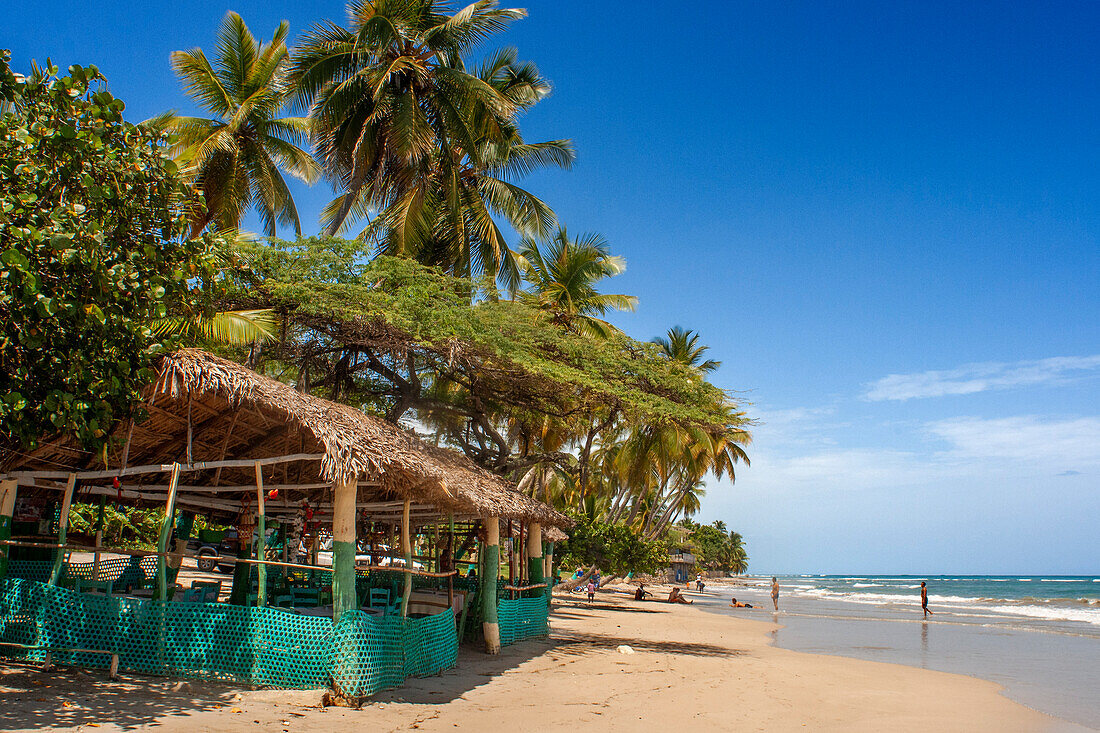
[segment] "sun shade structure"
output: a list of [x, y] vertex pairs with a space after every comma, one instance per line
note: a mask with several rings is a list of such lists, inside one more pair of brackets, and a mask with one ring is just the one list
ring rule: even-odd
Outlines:
[[[546, 546], [572, 524], [568, 518], [453, 451], [428, 444], [414, 433], [349, 406], [318, 398], [203, 350], [185, 349], [160, 358], [157, 381], [146, 389], [142, 407], [148, 418], [114, 425], [110, 451], [91, 456], [65, 434], [48, 439], [33, 451], [0, 455], [0, 647], [20, 648], [26, 653], [68, 653], [74, 663], [93, 665], [96, 658], [137, 671], [236, 678], [259, 684], [293, 687], [329, 684], [352, 699], [398, 683], [408, 674], [429, 674], [453, 665], [468, 611], [481, 616], [488, 651], [497, 652], [501, 643], [546, 633]], [[67, 524], [71, 503], [93, 501], [167, 507], [156, 552], [120, 551], [131, 556], [110, 570], [99, 561], [100, 537], [96, 538], [94, 567], [67, 561]], [[200, 604], [173, 602], [176, 578], [196, 513], [220, 524], [238, 526], [239, 547], [230, 605], [199, 593]], [[8, 540], [16, 492], [22, 500], [49, 504], [62, 499], [54, 544]], [[304, 573], [321, 608], [326, 592], [331, 600], [326, 621], [307, 621], [293, 609], [273, 608]], [[50, 551], [52, 568], [8, 572], [8, 551], [12, 546]], [[82, 582], [97, 589], [105, 583], [148, 589], [151, 598], [103, 599], [79, 592]], [[456, 586], [456, 559], [476, 545], [481, 572]], [[501, 525], [515, 538], [508, 581], [499, 579]], [[282, 558], [273, 557], [264, 532], [270, 518], [280, 523]], [[331, 568], [318, 566], [318, 534], [331, 537]], [[81, 609], [79, 623], [71, 629], [63, 609]], [[312, 543], [308, 562], [297, 561], [299, 543]], [[247, 658], [220, 654], [227, 647], [248, 650]], [[389, 528], [385, 552], [377, 548], [381, 528]], [[421, 532], [420, 554], [414, 554], [414, 533]], [[455, 532], [456, 522], [467, 529], [463, 543]], [[375, 618], [376, 594], [385, 618]], [[422, 569], [435, 562], [437, 573]]]
[[152, 467], [181, 463], [185, 472], [177, 500], [184, 506], [191, 499], [205, 499], [203, 509], [237, 513], [232, 500], [255, 492], [254, 462], [264, 464], [269, 489], [278, 485], [285, 500], [268, 504], [268, 514], [277, 514], [304, 494], [324, 495], [331, 484], [359, 480], [361, 497], [392, 501], [409, 498], [455, 514], [477, 517], [501, 517], [569, 528], [571, 520], [550, 507], [516, 491], [513, 486], [452, 451], [428, 444], [413, 433], [349, 406], [313, 396], [235, 363], [198, 349], [183, 349], [161, 359], [158, 381], [146, 391], [147, 421], [118, 424], [113, 432], [119, 440], [104, 466], [101, 458], [79, 451], [68, 436], [58, 437], [29, 454], [3, 456], [0, 471], [27, 483], [33, 479], [63, 479], [75, 469], [84, 491], [97, 483], [110, 488], [117, 476], [126, 488], [164, 489], [163, 476], [152, 482], [142, 479]]

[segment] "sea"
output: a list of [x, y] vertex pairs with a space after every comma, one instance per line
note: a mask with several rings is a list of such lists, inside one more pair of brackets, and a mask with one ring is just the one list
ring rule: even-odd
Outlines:
[[[780, 611], [774, 613], [770, 596], [770, 577], [749, 576], [727, 582], [712, 580], [698, 600], [713, 611], [778, 622], [773, 642], [782, 648], [903, 664], [985, 678], [1001, 684], [1010, 698], [1058, 718], [1054, 730], [1100, 730], [1100, 576], [1019, 575], [1005, 576], [959, 575], [923, 576], [895, 575], [780, 575]], [[920, 606], [920, 581], [928, 582], [930, 617], [925, 621]], [[735, 609], [728, 606], [730, 597], [753, 604], [754, 609]]]

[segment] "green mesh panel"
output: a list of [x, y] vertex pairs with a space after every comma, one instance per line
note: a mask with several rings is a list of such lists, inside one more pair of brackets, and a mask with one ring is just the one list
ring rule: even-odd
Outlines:
[[544, 637], [548, 635], [548, 614], [549, 608], [545, 595], [533, 598], [503, 599], [498, 601], [498, 616], [501, 644], [506, 645], [528, 638]]
[[[157, 558], [152, 556], [147, 557], [117, 558], [104, 559], [100, 560], [99, 581], [110, 581], [120, 588], [125, 587], [140, 588], [153, 586], [156, 578]], [[47, 582], [52, 569], [52, 563], [48, 561], [10, 561], [8, 576], [32, 581]], [[66, 579], [82, 578], [91, 579], [93, 575], [94, 562], [64, 563], [61, 578]]]
[[[354, 610], [344, 614], [335, 627], [330, 619], [299, 615], [281, 609], [244, 607], [218, 603], [158, 603], [146, 600], [83, 594], [19, 578], [0, 579], [0, 640], [35, 647], [27, 650], [0, 646], [0, 653], [42, 662], [46, 649], [85, 648], [119, 653], [121, 669], [142, 673], [238, 680], [255, 685], [289, 688], [317, 688], [331, 685], [348, 695], [369, 695], [382, 689], [399, 686], [407, 676], [427, 676], [454, 666], [458, 654], [454, 615], [450, 611], [423, 618], [381, 617]], [[89, 668], [108, 666], [109, 656], [53, 651], [56, 661]]]

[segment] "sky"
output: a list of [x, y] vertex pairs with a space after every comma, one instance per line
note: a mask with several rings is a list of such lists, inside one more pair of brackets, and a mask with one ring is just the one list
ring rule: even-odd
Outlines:
[[[629, 335], [647, 340], [676, 324], [697, 330], [722, 364], [713, 380], [740, 398], [755, 421], [750, 467], [739, 466], [735, 482], [710, 480], [699, 519], [721, 519], [745, 536], [752, 571], [762, 573], [1100, 573], [1100, 168], [1100, 66], [1096, 59], [1100, 6], [1094, 3], [784, 2], [762, 3], [591, 3], [538, 1], [525, 3], [530, 15], [489, 45], [514, 46], [554, 82], [554, 93], [522, 121], [527, 140], [572, 138], [579, 152], [574, 169], [533, 174], [523, 184], [551, 204], [571, 232], [600, 231], [629, 266], [607, 289], [641, 296], [638, 311], [613, 318]], [[256, 34], [270, 36], [280, 19], [290, 20], [292, 38], [320, 19], [344, 20], [340, 2], [41, 2], [20, 5], [20, 23], [7, 25], [0, 45], [11, 47], [17, 70], [48, 56], [61, 66], [96, 63], [135, 122], [171, 108], [194, 113], [168, 66], [172, 50], [212, 46], [224, 12], [238, 10]], [[321, 186], [293, 189], [307, 235], [333, 192]]]

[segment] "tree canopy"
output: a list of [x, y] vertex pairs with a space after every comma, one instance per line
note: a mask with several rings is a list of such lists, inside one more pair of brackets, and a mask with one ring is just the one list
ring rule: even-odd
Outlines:
[[95, 67], [71, 66], [67, 77], [48, 65], [21, 79], [10, 74], [6, 54], [0, 62], [0, 88], [9, 101], [0, 114], [0, 399], [0, 448], [30, 447], [40, 436], [60, 431], [73, 433], [87, 450], [98, 451], [112, 422], [129, 416], [139, 391], [153, 376], [150, 366], [154, 354], [171, 342], [149, 327], [173, 309], [184, 314], [215, 269], [215, 255], [209, 239], [186, 239], [187, 212], [196, 203], [155, 131], [123, 121], [124, 103], [109, 94], [105, 80]]

